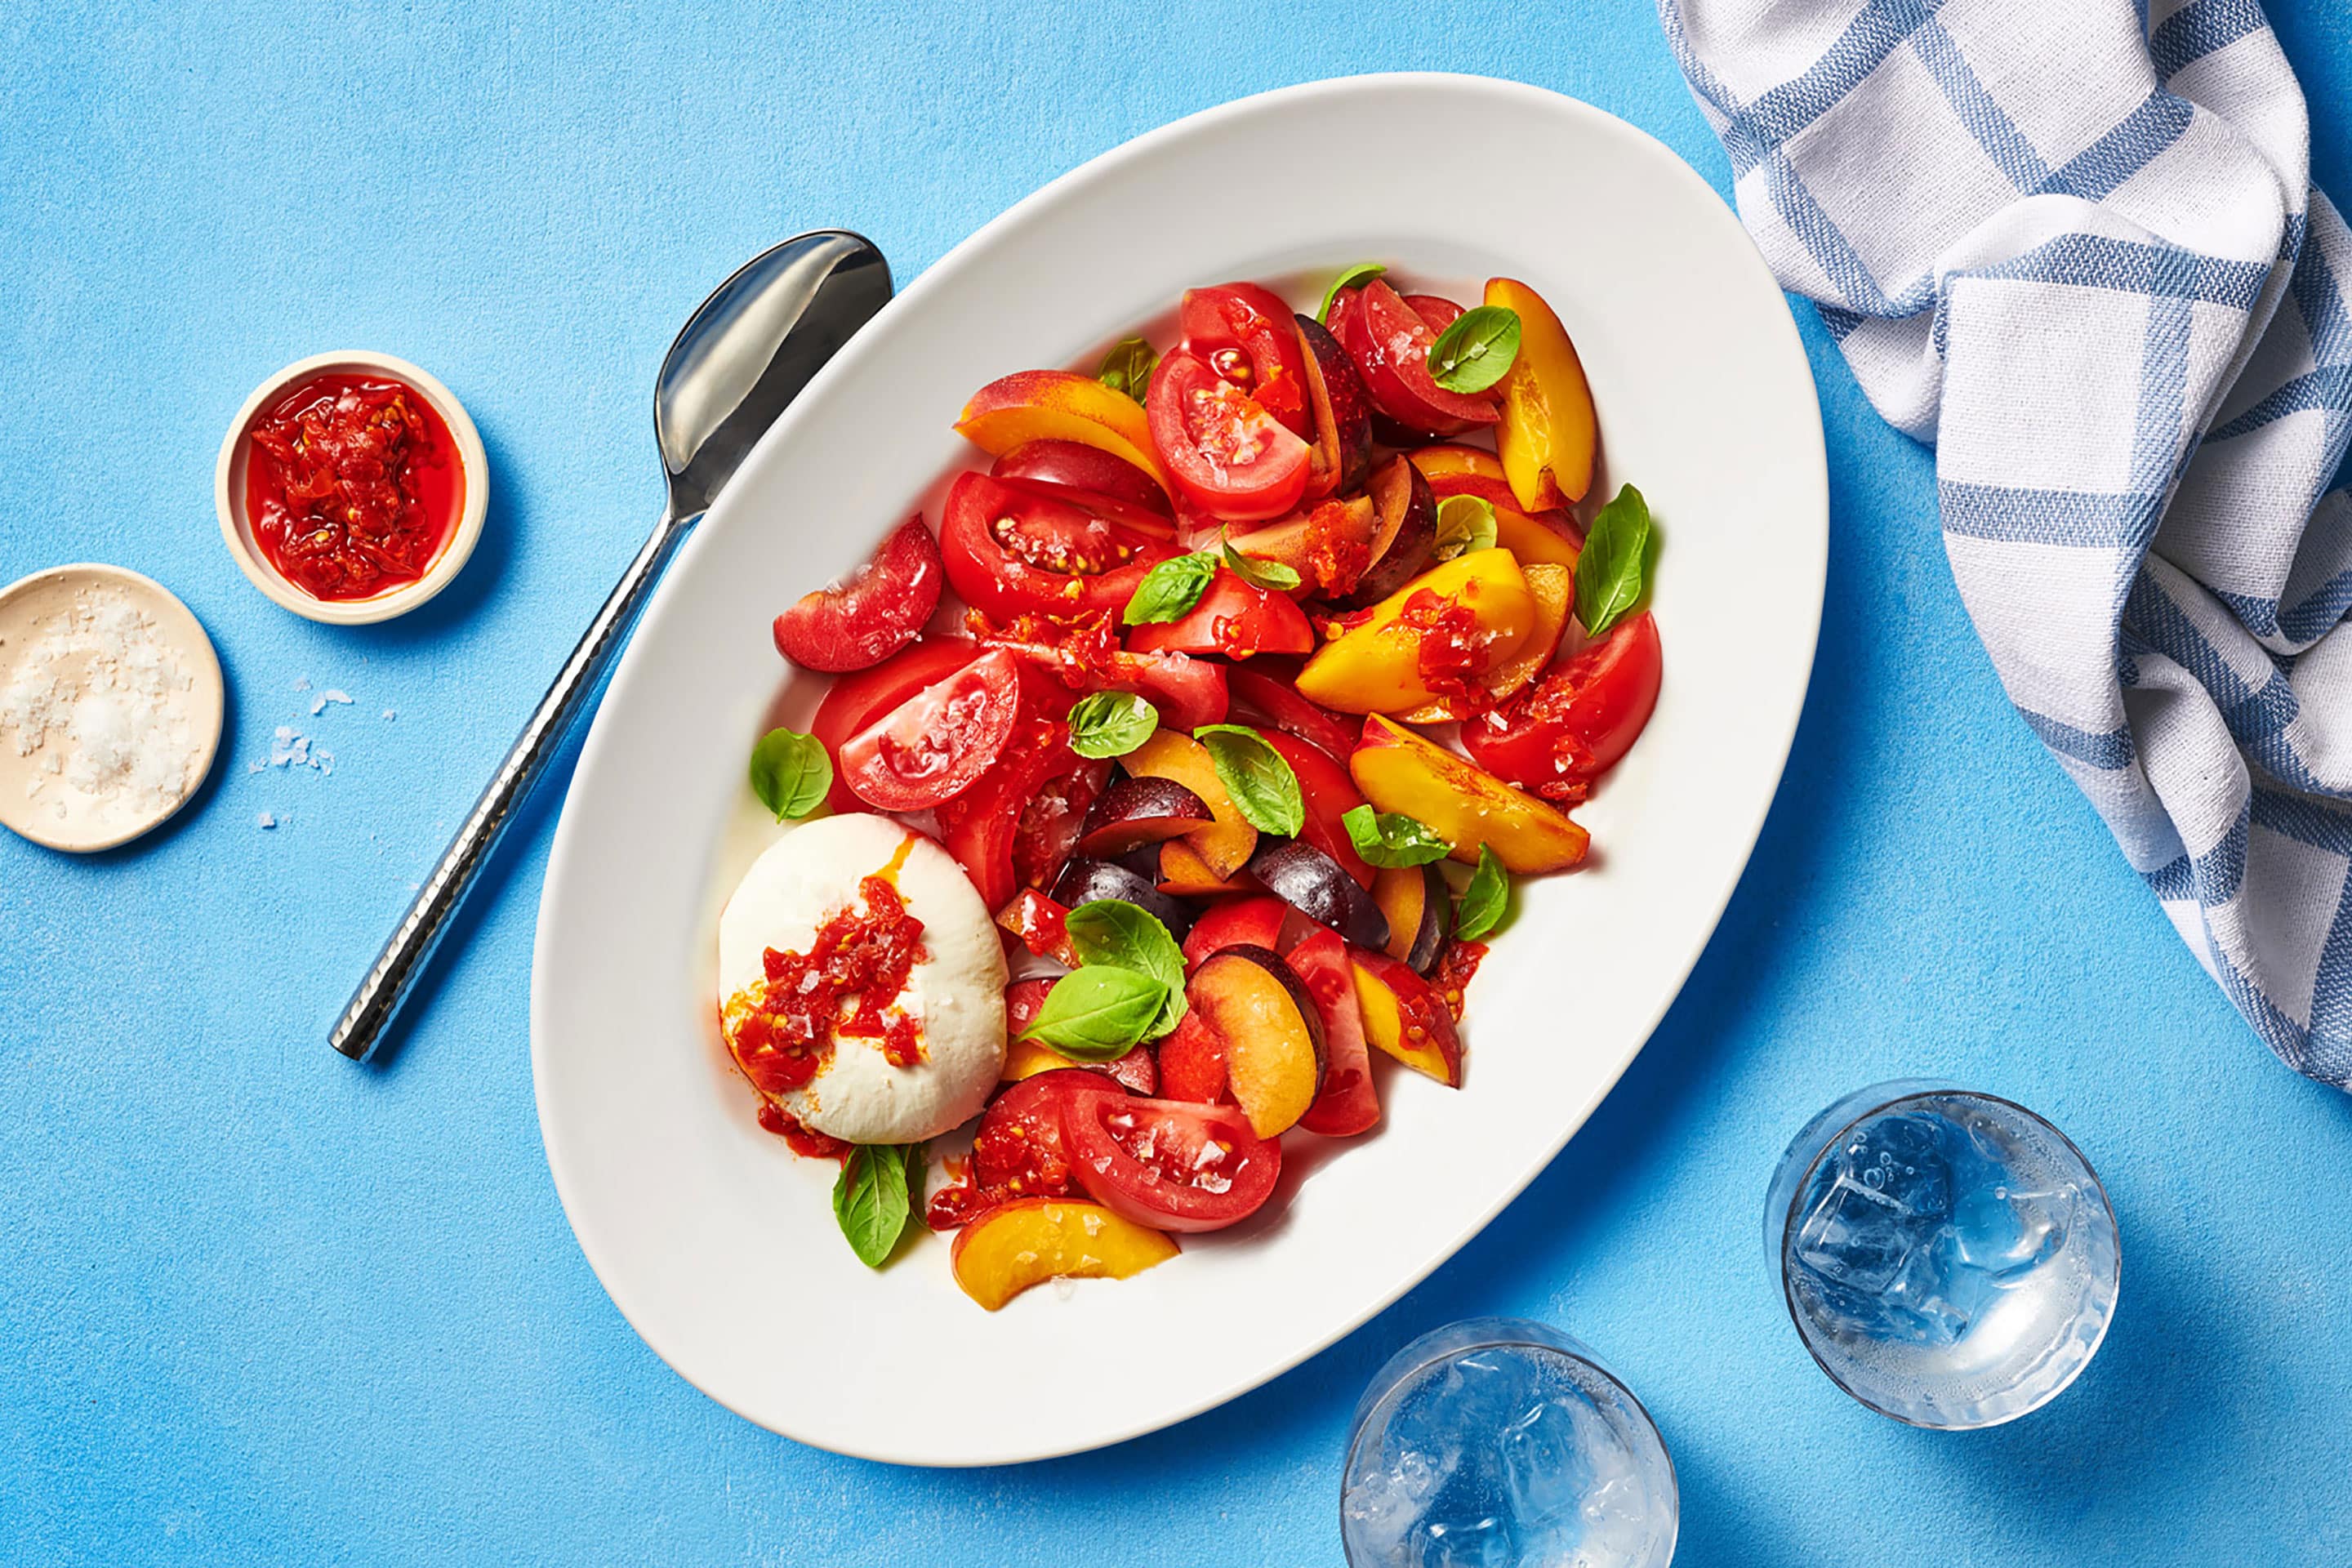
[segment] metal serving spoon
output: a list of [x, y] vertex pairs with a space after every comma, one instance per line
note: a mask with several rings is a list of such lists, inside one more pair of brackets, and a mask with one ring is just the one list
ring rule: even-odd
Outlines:
[[845, 231], [815, 231], [786, 240], [743, 266], [704, 301], [674, 341], [656, 382], [655, 428], [669, 489], [664, 515], [583, 635], [338, 1019], [329, 1037], [336, 1050], [364, 1061], [379, 1044], [497, 844], [617, 655], [677, 547], [729, 481], [750, 449], [817, 372], [892, 296], [887, 261], [869, 241]]

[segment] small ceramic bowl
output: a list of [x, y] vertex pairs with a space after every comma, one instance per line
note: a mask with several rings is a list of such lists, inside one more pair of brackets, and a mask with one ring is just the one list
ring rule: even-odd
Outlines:
[[[292, 363], [258, 384], [239, 410], [221, 447], [215, 473], [215, 503], [223, 536], [233, 557], [254, 585], [280, 606], [314, 621], [340, 625], [371, 624], [397, 616], [427, 603], [452, 582], [473, 552], [483, 525], [488, 493], [488, 458], [477, 429], [461, 404], [438, 380], [414, 364], [389, 355], [356, 349], [316, 355]], [[305, 380], [333, 374], [382, 376], [415, 389], [442, 418], [457, 447], [465, 488], [459, 518], [446, 542], [423, 576], [365, 600], [320, 600], [278, 573], [261, 552], [246, 510], [247, 471], [252, 450], [250, 431], [258, 416]]]

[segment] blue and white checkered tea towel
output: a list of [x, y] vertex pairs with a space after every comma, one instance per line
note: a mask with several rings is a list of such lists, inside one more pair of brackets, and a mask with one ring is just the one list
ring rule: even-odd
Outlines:
[[2092, 801], [2191, 948], [2270, 1047], [2299, 1072], [2352, 1088], [2352, 493], [2335, 488], [2352, 429], [2352, 234], [2309, 179], [2306, 107], [2256, 0], [1660, 0], [1665, 33], [1732, 162], [1739, 215], [1784, 287], [1814, 301], [1868, 397], [1891, 423], [1936, 448], [1944, 538], [1961, 595], [2017, 710]]

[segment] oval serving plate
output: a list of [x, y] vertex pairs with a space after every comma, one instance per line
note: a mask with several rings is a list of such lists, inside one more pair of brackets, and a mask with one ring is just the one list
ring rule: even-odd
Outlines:
[[[1427, 1275], [1481, 1229], [1559, 1152], [1639, 1050], [1697, 959], [1745, 864], [1777, 785], [1809, 679], [1824, 579], [1828, 510], [1822, 432], [1810, 370], [1782, 297], [1730, 213], [1701, 178], [1651, 137], [1591, 107], [1541, 89], [1483, 79], [1409, 74], [1319, 83], [1232, 103], [1150, 133], [1057, 180], [956, 247], [856, 337], [762, 441], [678, 560], [610, 686], [570, 790], [542, 892], [532, 984], [532, 1059], [550, 1170], [585, 1256], [629, 1323], [682, 1376], [741, 1415], [793, 1438], [856, 1457], [930, 1466], [1017, 1462], [1095, 1447], [1161, 1427], [1252, 1389], [1341, 1337]], [[1344, 1146], [1292, 1149], [1286, 1203], [1134, 1279], [1034, 1289], [992, 1316], [957, 1290], [941, 1238], [925, 1236], [880, 1272], [860, 1266], [834, 1226], [831, 1163], [798, 1159], [754, 1124], [754, 1100], [717, 1042], [709, 952], [716, 903], [762, 834], [744, 781], [746, 753], [772, 714], [805, 716], [815, 682], [790, 677], [770, 644], [770, 618], [796, 595], [845, 571], [958, 468], [986, 464], [948, 427], [972, 390], [1013, 369], [1084, 363], [1201, 282], [1286, 279], [1304, 309], [1334, 270], [1367, 258], [1427, 281], [1519, 276], [1553, 303], [1574, 336], [1599, 404], [1607, 485], [1633, 479], [1652, 500], [1664, 542], [1655, 607], [1666, 652], [1665, 690], [1644, 741], [1585, 808], [1596, 854], [1580, 873], [1530, 882], [1475, 986], [1459, 1091], [1399, 1071], [1383, 1078], [1385, 1126]], [[1381, 147], [1379, 158], [1337, 159], [1236, 230], [1164, 223], [1167, 212], [1211, 210], [1265, 147]], [[1186, 1356], [1125, 1360], [1111, 1379], [1069, 1345], [1182, 1342]], [[776, 1354], [776, 1322], [840, 1331], [796, 1341], [876, 1348], [814, 1359]], [[1444, 159], [1393, 128], [1444, 123]]]

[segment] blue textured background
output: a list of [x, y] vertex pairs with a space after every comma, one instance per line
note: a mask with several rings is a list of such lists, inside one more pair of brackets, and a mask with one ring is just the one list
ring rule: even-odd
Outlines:
[[[1785, 785], [1751, 869], [1685, 994], [1614, 1097], [1532, 1190], [1433, 1280], [1336, 1350], [1223, 1411], [1111, 1451], [1018, 1470], [928, 1475], [833, 1458], [743, 1425], [666, 1371], [607, 1304], [565, 1227], [540, 1152], [529, 1079], [524, 994], [552, 791], [496, 867], [390, 1071], [356, 1070], [322, 1044], [346, 990], [659, 504], [646, 388], [675, 325], [732, 266], [789, 231], [841, 223], [873, 236], [906, 279], [1039, 183], [1135, 133], [1233, 96], [1329, 74], [1430, 67], [1517, 77], [1582, 96], [1656, 132], [1720, 184], [1726, 170], [1640, 0], [1300, 7], [1100, 0], [1055, 19], [1032, 5], [588, 6], [541, 4], [0, 9], [0, 580], [68, 559], [118, 561], [173, 586], [212, 630], [233, 687], [226, 752], [205, 794], [174, 826], [124, 852], [72, 861], [0, 835], [0, 1561], [37, 1563], [1335, 1563], [1338, 1444], [1360, 1384], [1406, 1337], [1471, 1311], [1549, 1317], [1601, 1347], [1652, 1405], [1681, 1466], [1685, 1563], [2341, 1563], [2352, 1557], [2352, 1378], [2342, 1301], [2352, 1289], [2352, 1103], [2275, 1066], [2202, 976], [2083, 804], [2012, 715], [1965, 622], [1937, 541], [1928, 457], [1881, 426], [1806, 311], [1832, 454], [1833, 550], [1819, 668]], [[2087, 1148], [2111, 1185], [2126, 1244], [2126, 1298], [2105, 1351], [2080, 1384], [2039, 1416], [1985, 1435], [1928, 1436], [1865, 1415], [1810, 1367], [1764, 1275], [1756, 1216], [1780, 1142], [1836, 1091], [1900, 1071], [1958, 1077], [2037, 1104]], [[331, 631], [277, 611], [220, 549], [208, 497], [215, 444], [248, 386], [295, 356], [356, 343], [410, 356], [446, 379], [478, 420], [498, 476], [484, 544], [457, 585], [427, 611], [385, 628]], [[2286, 0], [2273, 14], [2311, 99], [2319, 178], [2352, 196], [2352, 24], [2336, 0]], [[283, 722], [337, 752], [334, 773], [249, 771]], [[1268, 148], [1264, 186], [1378, 148]], [[313, 720], [298, 678], [357, 699]]]

